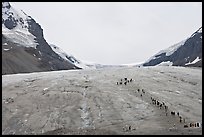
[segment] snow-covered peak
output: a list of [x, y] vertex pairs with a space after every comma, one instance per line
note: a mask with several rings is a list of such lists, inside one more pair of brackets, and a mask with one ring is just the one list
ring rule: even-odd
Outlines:
[[157, 55], [159, 55], [163, 53], [165, 53], [166, 56], [169, 56], [174, 53], [177, 49], [183, 45], [185, 44], [183, 43], [185, 43], [187, 39], [186, 39], [182, 41], [169, 47], [166, 49], [162, 50], [148, 59], [146, 62], [150, 62], [148, 61], [159, 58], [161, 57]]
[[[155, 55], [151, 58], [149, 60], [156, 58], [160, 58], [158, 57], [154, 57], [163, 53], [166, 53], [166, 56], [170, 56], [172, 54], [180, 47], [185, 44], [186, 40], [190, 38], [186, 38], [186, 39], [176, 44], [175, 44], [164, 50], [162, 50]], [[191, 35], [192, 38], [195, 34], [199, 33], [202, 33], [202, 27], [200, 27], [196, 32]]]
[[2, 33], [6, 38], [11, 40], [12, 42], [17, 43], [22, 46], [29, 47], [31, 47], [36, 48], [37, 44], [35, 40], [36, 37], [30, 33], [28, 29], [29, 27], [28, 20], [29, 20], [32, 18], [26, 14], [21, 10], [21, 11], [15, 9], [8, 3], [10, 2], [2, 2]]
[[28, 24], [27, 20], [31, 19], [31, 17], [26, 14], [21, 10], [17, 10], [12, 7], [8, 2], [2, 2], [2, 28], [3, 26], [3, 25], [7, 28], [11, 30], [12, 29], [19, 29], [23, 30], [28, 31]]
[[[165, 65], [184, 66], [190, 64], [194, 64], [194, 66], [198, 67], [202, 67], [202, 63], [197, 61], [202, 60], [202, 27], [201, 27], [196, 31], [191, 35], [191, 36], [184, 40], [174, 45], [173, 45], [166, 49], [162, 50], [148, 59], [143, 65], [144, 66], [154, 66], [159, 64], [160, 65]], [[198, 57], [200, 57], [195, 59], [196, 55]], [[192, 62], [189, 62], [193, 60], [196, 60]], [[196, 63], [197, 62], [199, 63]]]

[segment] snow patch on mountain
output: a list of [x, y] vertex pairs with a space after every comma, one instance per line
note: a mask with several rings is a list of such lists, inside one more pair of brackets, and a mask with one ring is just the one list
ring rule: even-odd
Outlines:
[[36, 37], [27, 31], [22, 30], [18, 29], [12, 29], [10, 30], [5, 27], [3, 23], [2, 25], [2, 35], [3, 35], [9, 40], [15, 43], [17, 43], [17, 45], [22, 46], [35, 48], [36, 50], [36, 47], [38, 44], [35, 39], [36, 39]]
[[3, 43], [4, 44], [1, 44], [5, 46], [9, 44], [7, 43]]
[[158, 66], [172, 66], [173, 64], [173, 62], [167, 61], [163, 62], [159, 63], [161, 64], [155, 65]]
[[198, 56], [194, 61], [186, 63], [185, 65], [194, 64], [201, 60]]
[[4, 48], [3, 50], [5, 51], [9, 51], [11, 49]]

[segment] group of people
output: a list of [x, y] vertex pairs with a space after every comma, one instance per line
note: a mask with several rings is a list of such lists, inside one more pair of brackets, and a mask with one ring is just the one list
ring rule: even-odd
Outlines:
[[[152, 104], [156, 105], [157, 106], [161, 109], [164, 109], [167, 117], [168, 113], [168, 106], [164, 103], [166, 102], [160, 101], [152, 97], [150, 97], [150, 98], [152, 102]], [[179, 112], [171, 111], [170, 110], [170, 115], [175, 116], [177, 115], [179, 118], [179, 122], [181, 123], [183, 123], [181, 122], [186, 123], [185, 120], [186, 119], [182, 117]], [[199, 122], [196, 122], [192, 123], [184, 124], [184, 128], [193, 127], [201, 127], [202, 123], [201, 125]], [[137, 89], [137, 92], [142, 94], [139, 95], [142, 97], [145, 93], [144, 89]]]
[[185, 123], [184, 128], [193, 127], [201, 127], [203, 125], [201, 123], [197, 122], [192, 122], [187, 124], [186, 125]]
[[[177, 115], [179, 118], [179, 122], [182, 123], [182, 122], [185, 123], [185, 118], [182, 117], [179, 112], [171, 111], [168, 111], [168, 106], [164, 103], [166, 102], [160, 101], [156, 99], [151, 96], [150, 98], [152, 103], [153, 104], [159, 107], [159, 109], [164, 109], [167, 117], [168, 113], [169, 112], [170, 112], [170, 115], [175, 116]], [[127, 85], [127, 84], [132, 82], [133, 81], [132, 77], [131, 79], [125, 78], [121, 79], [119, 79], [121, 80], [115, 83], [118, 85], [123, 85], [121, 84]], [[192, 123], [184, 124], [184, 128], [193, 127], [201, 127], [202, 124], [198, 123], [199, 122], [196, 122]], [[141, 98], [145, 93], [144, 89], [139, 89], [138, 87], [137, 92], [140, 93]], [[131, 130], [131, 126], [126, 127], [125, 128], [124, 127], [125, 131]]]
[[134, 80], [131, 78], [132, 79], [125, 78], [124, 79], [120, 79], [120, 81], [115, 83], [118, 85], [122, 85], [122, 84], [126, 85]]
[[[163, 102], [161, 102], [157, 100], [152, 97], [151, 96], [152, 103], [159, 107], [161, 110], [163, 108], [165, 110], [166, 114], [167, 117], [168, 114], [167, 109], [168, 111], [168, 106]], [[185, 123], [185, 118], [182, 117], [179, 112], [172, 111], [169, 113], [173, 116], [176, 116], [176, 114], [179, 118], [179, 122], [182, 123], [182, 122]], [[184, 124], [184, 128], [193, 127], [199, 127], [202, 125], [200, 124], [201, 123], [196, 122], [192, 123]]]

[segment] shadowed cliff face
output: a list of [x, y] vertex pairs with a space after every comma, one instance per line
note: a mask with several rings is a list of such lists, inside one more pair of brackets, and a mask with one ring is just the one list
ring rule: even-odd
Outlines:
[[[184, 44], [183, 44], [172, 54], [168, 56], [166, 54], [166, 52], [165, 52], [158, 54], [155, 55], [155, 58], [154, 58], [143, 64], [143, 66], [154, 66], [160, 64], [161, 62], [165, 62], [169, 61], [173, 63], [173, 66], [187, 66], [202, 67], [202, 26], [200, 29], [193, 34], [192, 33], [191, 37], [186, 40]], [[199, 57], [200, 61], [199, 61], [194, 64], [188, 64], [186, 63], [193, 62], [197, 57]]]
[[[67, 61], [61, 58], [58, 54], [54, 52], [50, 46], [44, 38], [43, 34], [43, 30], [39, 24], [31, 17], [27, 15], [22, 11], [18, 11], [13, 8], [8, 2], [2, 2], [2, 30], [3, 28], [2, 35], [2, 74], [12, 74], [24, 72], [48, 71], [55, 70], [81, 69], [74, 64]], [[31, 41], [36, 44], [36, 48], [32, 47], [29, 47], [29, 43], [26, 43], [24, 40]], [[35, 38], [32, 41], [30, 38], [31, 36]], [[23, 37], [23, 41], [22, 40]]]

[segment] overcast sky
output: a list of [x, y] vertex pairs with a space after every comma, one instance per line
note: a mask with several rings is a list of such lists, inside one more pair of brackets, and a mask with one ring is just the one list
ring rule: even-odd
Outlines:
[[128, 64], [132, 63], [143, 62], [153, 55], [162, 50], [185, 39], [202, 26], [202, 2], [173, 2], [169, 3], [165, 2], [161, 3], [157, 2], [109, 2], [62, 2], [9, 2], [14, 8], [23, 10], [27, 14], [34, 18], [36, 22], [40, 24], [44, 31], [44, 37], [48, 43], [54, 44], [64, 50], [66, 53], [71, 54], [81, 61], [93, 62], [103, 64]]

